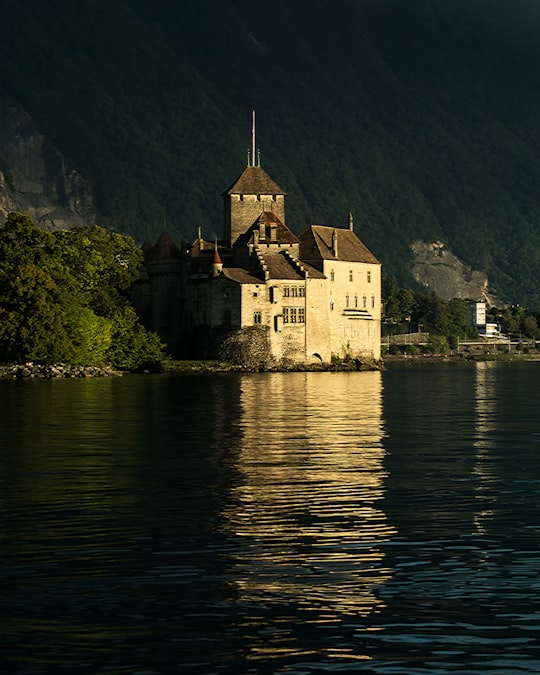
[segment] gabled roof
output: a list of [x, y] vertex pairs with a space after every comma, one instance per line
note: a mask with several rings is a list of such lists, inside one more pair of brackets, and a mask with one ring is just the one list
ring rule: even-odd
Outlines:
[[[263, 211], [257, 219], [246, 232], [239, 236], [235, 243], [235, 246], [244, 246], [251, 241], [255, 231], [260, 233], [261, 225], [264, 227], [265, 241], [275, 243], [282, 243], [286, 244], [299, 243], [299, 239], [292, 232], [273, 212]], [[272, 227], [276, 228], [272, 234]]]
[[324, 278], [323, 274], [310, 265], [300, 260], [296, 261], [284, 251], [263, 251], [259, 250], [259, 257], [264, 263], [269, 274], [269, 279], [303, 280], [305, 277], [303, 270], [307, 273], [309, 277]]
[[[352, 230], [321, 225], [312, 225], [300, 235], [300, 258], [315, 264], [323, 260], [334, 260], [341, 261], [380, 264], [378, 260], [360, 240]], [[333, 240], [336, 236], [335, 248]], [[337, 256], [333, 253], [337, 249]]]
[[259, 166], [247, 166], [240, 176], [235, 182], [223, 195], [239, 194], [262, 195], [284, 195], [286, 194], [278, 184]]

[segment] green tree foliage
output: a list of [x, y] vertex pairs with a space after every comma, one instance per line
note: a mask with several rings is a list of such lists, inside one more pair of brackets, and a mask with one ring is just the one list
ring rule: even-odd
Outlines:
[[432, 349], [437, 352], [446, 350], [460, 339], [474, 336], [475, 329], [469, 325], [467, 317], [467, 302], [459, 298], [455, 298], [447, 302], [443, 300], [434, 293], [415, 292], [406, 288], [400, 288], [395, 279], [383, 277], [382, 294], [384, 306], [383, 325], [383, 335], [407, 332], [424, 332], [434, 336], [443, 337], [443, 341], [432, 341]]
[[118, 368], [134, 370], [158, 365], [163, 359], [163, 347], [156, 336], [146, 331], [140, 324], [124, 293], [137, 276], [141, 261], [141, 253], [132, 239], [97, 227], [50, 233], [39, 230], [28, 215], [12, 212], [0, 232], [0, 361], [20, 361], [33, 360], [46, 363], [59, 362], [86, 365], [109, 364]]

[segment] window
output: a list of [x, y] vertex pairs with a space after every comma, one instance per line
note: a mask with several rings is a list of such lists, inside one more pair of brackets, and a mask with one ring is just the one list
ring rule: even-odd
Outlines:
[[371, 307], [374, 308], [375, 308], [375, 297], [373, 294], [371, 297]]
[[292, 297], [298, 297], [298, 287], [294, 286], [291, 289], [291, 293]]
[[330, 310], [333, 311], [334, 307], [334, 302], [332, 298], [330, 300]]
[[356, 294], [354, 297], [354, 307], [357, 308], [358, 306], [358, 297]]
[[256, 324], [261, 324], [262, 320], [262, 315], [261, 311], [254, 311], [253, 318], [253, 323]]
[[349, 281], [352, 282], [353, 280], [353, 271], [351, 270], [349, 270]]
[[363, 297], [363, 308], [365, 309], [367, 306], [367, 299], [365, 295]]
[[302, 307], [283, 307], [282, 313], [283, 319], [283, 324], [288, 324], [305, 323], [305, 309]]
[[290, 289], [288, 286], [284, 286], [286, 287], [283, 287], [283, 296], [285, 297], [289, 297], [290, 295]]
[[330, 280], [333, 281], [335, 280], [335, 276], [333, 268], [330, 272]]
[[367, 282], [370, 283], [371, 283], [371, 271], [367, 271]]
[[305, 288], [306, 287], [302, 286], [300, 287], [299, 288], [299, 296], [301, 297], [305, 297]]
[[345, 300], [346, 309], [347, 308], [349, 308], [350, 303], [350, 299], [348, 294], [347, 293]]

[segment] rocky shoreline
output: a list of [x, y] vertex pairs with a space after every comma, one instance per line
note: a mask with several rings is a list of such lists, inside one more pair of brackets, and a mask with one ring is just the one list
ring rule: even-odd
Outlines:
[[57, 379], [67, 378], [71, 379], [78, 378], [89, 378], [119, 376], [123, 373], [108, 367], [82, 366], [77, 366], [62, 364], [47, 365], [33, 364], [18, 364], [14, 365], [0, 366], [0, 378], [9, 379], [24, 379], [28, 378]]

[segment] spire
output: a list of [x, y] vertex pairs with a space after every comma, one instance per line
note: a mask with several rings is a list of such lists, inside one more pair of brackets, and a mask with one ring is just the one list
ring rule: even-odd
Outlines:
[[260, 150], [256, 148], [256, 134], [255, 113], [255, 109], [252, 112], [252, 124], [251, 143], [251, 147], [247, 151], [247, 167], [260, 167]]
[[218, 250], [217, 238], [216, 236], [214, 247], [214, 253], [212, 265], [212, 276], [216, 277], [222, 272], [223, 268], [223, 264], [220, 256]]
[[252, 112], [252, 154], [251, 152], [252, 160], [252, 166], [255, 166], [256, 146], [255, 140], [256, 138], [255, 114], [255, 109]]

